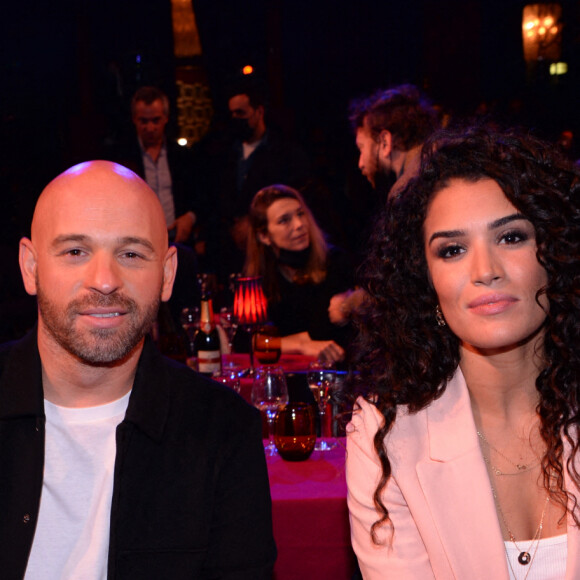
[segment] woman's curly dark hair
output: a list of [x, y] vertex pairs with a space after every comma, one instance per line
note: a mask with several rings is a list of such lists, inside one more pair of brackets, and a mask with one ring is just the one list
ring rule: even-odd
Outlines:
[[548, 282], [542, 290], [549, 302], [544, 341], [544, 366], [535, 383], [541, 398], [537, 409], [541, 420], [540, 431], [547, 448], [542, 464], [545, 486], [564, 508], [570, 505], [576, 524], [580, 525], [576, 511], [577, 500], [566, 493], [563, 486], [562, 435], [570, 442], [572, 452], [566, 468], [576, 483], [580, 485], [580, 476], [573, 463], [580, 445], [578, 439], [580, 384], [580, 209], [579, 205], [580, 171], [557, 152], [554, 146], [527, 135], [481, 127], [436, 132], [424, 146], [420, 172], [398, 197], [389, 202], [375, 226], [367, 258], [361, 270], [362, 285], [370, 295], [369, 307], [355, 346], [355, 368], [360, 372], [351, 378], [345, 394], [352, 407], [359, 395], [376, 406], [385, 419], [373, 440], [382, 466], [382, 476], [373, 498], [381, 518], [371, 527], [374, 541], [376, 527], [389, 520], [389, 514], [380, 497], [392, 472], [384, 440], [394, 423], [398, 407], [405, 406], [412, 413], [423, 409], [442, 394], [459, 363], [459, 340], [448, 328], [437, 325], [435, 314], [437, 296], [429, 280], [424, 249], [423, 225], [430, 199], [454, 178], [475, 182], [489, 177], [497, 182], [510, 202], [534, 225], [536, 236], [538, 261], [546, 269]]

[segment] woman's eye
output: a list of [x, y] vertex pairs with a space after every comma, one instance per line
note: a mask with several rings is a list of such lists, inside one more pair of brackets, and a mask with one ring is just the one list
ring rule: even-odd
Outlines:
[[447, 259], [455, 257], [461, 254], [464, 250], [462, 246], [456, 245], [450, 245], [442, 247], [438, 250], [437, 255], [441, 258]]
[[500, 238], [500, 243], [509, 244], [514, 244], [525, 241], [529, 238], [528, 234], [525, 232], [517, 230], [513, 230], [503, 234]]

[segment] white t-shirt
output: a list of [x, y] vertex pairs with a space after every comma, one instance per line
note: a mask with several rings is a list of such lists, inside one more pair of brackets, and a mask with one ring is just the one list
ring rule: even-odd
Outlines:
[[110, 517], [116, 449], [115, 433], [117, 425], [123, 420], [127, 408], [130, 392], [122, 398], [102, 406], [86, 408], [66, 408], [55, 405], [45, 400], [46, 432], [44, 479], [37, 526], [25, 578], [27, 580], [105, 580], [107, 575]]
[[567, 534], [541, 539], [538, 544], [537, 551], [534, 544], [530, 546], [530, 542], [518, 542], [518, 546], [523, 549], [527, 549], [529, 545], [530, 555], [534, 555], [531, 563], [525, 566], [520, 564], [517, 559], [520, 553], [513, 543], [508, 541], [505, 542], [510, 580], [517, 580], [525, 578], [528, 580], [563, 580], [565, 576], [567, 553]]

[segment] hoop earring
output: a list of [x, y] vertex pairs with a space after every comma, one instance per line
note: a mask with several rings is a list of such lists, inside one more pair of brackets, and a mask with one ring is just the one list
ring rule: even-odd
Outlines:
[[437, 323], [439, 327], [443, 327], [446, 326], [446, 322], [442, 313], [441, 309], [439, 305], [437, 305], [435, 311], [435, 316]]

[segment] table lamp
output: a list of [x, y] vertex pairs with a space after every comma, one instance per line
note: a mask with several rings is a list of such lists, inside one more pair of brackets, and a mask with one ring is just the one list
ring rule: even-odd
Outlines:
[[237, 321], [239, 326], [244, 327], [250, 334], [250, 360], [251, 368], [254, 369], [253, 344], [253, 333], [259, 325], [265, 323], [267, 319], [267, 303], [262, 286], [262, 278], [258, 276], [252, 277], [238, 277], [235, 281], [234, 312], [234, 317]]

